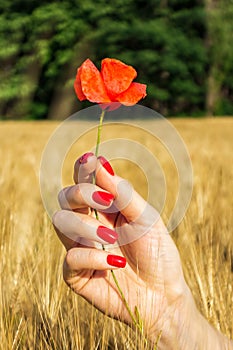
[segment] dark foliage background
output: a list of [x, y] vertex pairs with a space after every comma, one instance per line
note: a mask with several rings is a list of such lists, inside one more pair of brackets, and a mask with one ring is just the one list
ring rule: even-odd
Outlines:
[[142, 103], [167, 116], [176, 115], [190, 116], [209, 115], [233, 115], [233, 82], [232, 78], [233, 68], [233, 0], [152, 0], [116, 0], [111, 2], [104, 0], [70, 0], [56, 1], [2, 0], [0, 4], [0, 61], [1, 65], [0, 80], [0, 119], [63, 119], [88, 104], [78, 102], [73, 91], [73, 83], [77, 68], [88, 56], [99, 67], [101, 59], [105, 57], [114, 57], [134, 66], [138, 72], [138, 81], [148, 84], [148, 96]]

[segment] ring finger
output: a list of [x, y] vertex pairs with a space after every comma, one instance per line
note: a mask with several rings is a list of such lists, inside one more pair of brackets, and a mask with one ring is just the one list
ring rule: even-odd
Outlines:
[[60, 191], [58, 197], [59, 203], [62, 209], [77, 211], [81, 212], [88, 213], [88, 208], [91, 208], [102, 211], [110, 207], [113, 203], [114, 197], [110, 192], [104, 191], [98, 186], [86, 183], [75, 185], [67, 187]]
[[84, 245], [89, 246], [96, 246], [92, 242], [97, 242], [101, 244], [111, 244], [115, 243], [118, 238], [117, 233], [113, 230], [105, 226], [101, 223], [95, 219], [93, 217], [71, 211], [65, 210], [60, 210], [55, 213], [53, 217], [53, 224], [58, 235], [64, 245], [68, 249], [74, 246], [74, 242]]

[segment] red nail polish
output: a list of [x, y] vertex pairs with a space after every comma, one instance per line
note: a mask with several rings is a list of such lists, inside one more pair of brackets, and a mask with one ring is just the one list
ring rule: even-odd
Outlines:
[[118, 237], [118, 234], [114, 231], [104, 226], [99, 226], [97, 230], [97, 235], [102, 239], [107, 242], [111, 244], [115, 243]]
[[126, 259], [124, 257], [115, 255], [108, 255], [107, 258], [107, 263], [112, 266], [116, 267], [123, 268], [126, 266]]
[[91, 152], [86, 152], [88, 153], [83, 154], [79, 160], [79, 163], [82, 164], [87, 163], [87, 161], [89, 157], [95, 155]]
[[100, 191], [96, 191], [92, 194], [92, 198], [96, 203], [107, 206], [110, 205], [111, 202], [114, 198], [115, 197], [111, 194], [106, 192]]
[[98, 159], [102, 165], [107, 171], [110, 175], [114, 175], [114, 172], [110, 164], [103, 156], [99, 156]]

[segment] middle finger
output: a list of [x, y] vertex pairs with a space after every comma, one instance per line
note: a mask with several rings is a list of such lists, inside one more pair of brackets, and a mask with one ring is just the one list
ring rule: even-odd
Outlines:
[[67, 187], [60, 191], [58, 198], [60, 205], [62, 209], [71, 210], [78, 210], [88, 208], [92, 208], [98, 210], [104, 210], [108, 208], [112, 205], [114, 198], [112, 194], [106, 191], [95, 185], [87, 183], [83, 183]]

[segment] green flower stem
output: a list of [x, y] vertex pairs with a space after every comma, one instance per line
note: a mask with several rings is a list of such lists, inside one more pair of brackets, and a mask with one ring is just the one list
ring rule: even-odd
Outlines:
[[[95, 152], [95, 156], [98, 157], [99, 145], [100, 145], [101, 135], [102, 127], [105, 114], [105, 110], [103, 109], [101, 113], [98, 127], [97, 135], [97, 139]], [[97, 220], [99, 220], [99, 216], [97, 211], [98, 210], [94, 209], [95, 215]], [[93, 181], [91, 182], [95, 185], [96, 184], [96, 180], [95, 176], [93, 176]]]
[[[142, 333], [142, 328], [140, 324], [136, 319], [130, 308], [122, 290], [119, 284], [115, 274], [113, 270], [111, 270], [111, 272], [112, 276], [117, 288], [119, 293], [126, 308], [135, 326], [139, 328], [141, 335]], [[95, 152], [95, 156], [98, 157], [99, 147], [100, 144], [102, 127], [105, 114], [105, 110], [102, 110], [100, 117], [99, 126], [98, 124], [97, 139]], [[95, 212], [96, 219], [99, 220], [99, 216], [97, 211], [95, 208], [94, 212]], [[96, 179], [94, 175], [93, 178], [93, 184], [96, 184]], [[103, 246], [102, 244], [102, 249], [105, 250], [104, 244]]]
[[119, 284], [115, 274], [113, 270], [111, 270], [111, 272], [112, 276], [117, 288], [120, 295], [131, 318], [135, 326], [139, 328], [141, 333], [142, 330], [137, 321], [136, 320], [136, 319], [129, 306], [127, 300], [126, 300], [123, 292]]
[[100, 117], [98, 128], [97, 137], [96, 147], [95, 152], [95, 156], [98, 157], [99, 145], [100, 145], [101, 135], [102, 127], [105, 114], [105, 110], [102, 110]]

